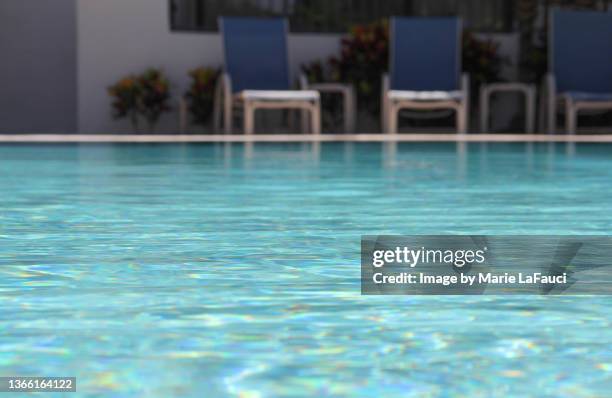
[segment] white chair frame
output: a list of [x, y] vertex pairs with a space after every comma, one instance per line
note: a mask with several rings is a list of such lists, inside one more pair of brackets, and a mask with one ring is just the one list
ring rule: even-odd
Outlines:
[[557, 117], [558, 105], [564, 103], [565, 105], [565, 132], [568, 134], [575, 134], [577, 130], [577, 116], [579, 111], [590, 110], [612, 110], [612, 101], [586, 100], [576, 101], [567, 95], [558, 94], [556, 88], [556, 82], [554, 74], [548, 73], [545, 78], [546, 82], [547, 114], [547, 129], [549, 134], [554, 134], [557, 129]]
[[[388, 134], [397, 134], [398, 130], [398, 123], [399, 111], [402, 109], [425, 110], [450, 109], [456, 111], [456, 123], [457, 133], [462, 134], [467, 134], [469, 113], [469, 77], [466, 73], [461, 75], [461, 96], [457, 99], [443, 99], [439, 100], [433, 99], [398, 99], [390, 97], [390, 82], [388, 74], [384, 74], [382, 80], [381, 118], [381, 122], [384, 132]], [[422, 93], [426, 94], [431, 92], [424, 91]]]
[[[243, 110], [243, 130], [246, 135], [254, 134], [255, 120], [255, 110], [260, 109], [298, 109], [303, 111], [302, 131], [304, 134], [309, 123], [311, 134], [317, 135], [321, 133], [321, 121], [320, 98], [319, 92], [315, 90], [283, 90], [279, 91], [257, 90], [247, 90], [237, 93], [232, 92], [231, 77], [224, 72], [219, 78], [215, 91], [214, 112], [214, 126], [216, 131], [221, 131], [221, 122], [223, 118], [223, 132], [230, 135], [233, 130], [233, 113], [236, 108]], [[265, 98], [250, 97], [249, 93], [263, 94]], [[310, 124], [306, 118], [309, 114]]]

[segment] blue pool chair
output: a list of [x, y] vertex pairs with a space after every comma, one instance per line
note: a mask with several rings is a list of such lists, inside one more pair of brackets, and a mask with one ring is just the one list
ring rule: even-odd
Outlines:
[[223, 39], [224, 57], [224, 71], [218, 85], [216, 98], [215, 127], [219, 128], [221, 107], [223, 103], [224, 123], [224, 133], [232, 133], [232, 115], [235, 108], [242, 108], [244, 113], [244, 134], [252, 134], [254, 130], [254, 113], [257, 108], [278, 109], [300, 109], [309, 114], [312, 134], [319, 134], [321, 129], [319, 92], [312, 90], [291, 90], [290, 75], [288, 61], [287, 40], [288, 22], [283, 18], [255, 18], [221, 17], [219, 23]]
[[567, 133], [575, 134], [577, 122], [577, 112], [581, 110], [596, 109], [594, 110], [612, 109], [612, 13], [585, 11], [571, 11], [555, 9], [551, 11], [549, 39], [549, 70], [546, 78], [548, 110], [548, 133], [554, 133], [556, 129], [557, 106], [561, 103], [565, 102], [566, 129]]
[[468, 75], [461, 75], [461, 44], [462, 24], [461, 19], [453, 17], [447, 18], [416, 18], [392, 17], [390, 25], [390, 62], [389, 74], [383, 76], [383, 86], [381, 110], [383, 130], [391, 134], [397, 133], [398, 115], [400, 109], [426, 110], [449, 109], [456, 111], [457, 132], [466, 134], [468, 126], [469, 94], [468, 90], [469, 84]]

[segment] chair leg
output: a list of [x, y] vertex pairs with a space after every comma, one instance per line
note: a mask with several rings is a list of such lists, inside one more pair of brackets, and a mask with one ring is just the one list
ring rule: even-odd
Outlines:
[[385, 93], [382, 98], [381, 103], [381, 107], [380, 111], [381, 115], [381, 128], [383, 133], [389, 133], [389, 125], [388, 127], [389, 119], [389, 103]]
[[387, 105], [386, 113], [388, 117], [386, 118], [387, 132], [389, 134], [397, 134], [398, 130], [398, 118], [399, 108], [394, 104], [392, 103]]
[[231, 134], [232, 132], [232, 106], [231, 101], [226, 101], [225, 104], [223, 112], [224, 128], [224, 133], [227, 134]]
[[311, 108], [310, 115], [311, 113], [311, 122], [312, 134], [317, 135], [321, 134], [321, 118], [320, 103], [317, 101]]
[[466, 104], [462, 102], [456, 110], [456, 114], [457, 132], [459, 134], [465, 134], [467, 131], [467, 113]]
[[255, 110], [253, 104], [249, 101], [244, 101], [244, 121], [243, 119], [244, 126], [244, 135], [252, 135], [254, 131], [254, 112]]
[[566, 101], [566, 134], [576, 134], [576, 120], [577, 116], [576, 113], [576, 109], [572, 100], [568, 98]]

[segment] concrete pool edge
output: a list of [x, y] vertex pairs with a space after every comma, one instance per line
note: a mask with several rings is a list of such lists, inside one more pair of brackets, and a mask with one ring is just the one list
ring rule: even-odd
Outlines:
[[575, 135], [555, 134], [551, 135], [545, 134], [420, 134], [406, 133], [394, 135], [376, 134], [323, 134], [319, 135], [303, 134], [265, 134], [243, 135], [222, 135], [218, 134], [202, 135], [164, 134], [0, 134], [0, 143], [208, 143], [281, 142], [561, 142], [612, 143], [612, 135], [597, 135], [593, 134]]

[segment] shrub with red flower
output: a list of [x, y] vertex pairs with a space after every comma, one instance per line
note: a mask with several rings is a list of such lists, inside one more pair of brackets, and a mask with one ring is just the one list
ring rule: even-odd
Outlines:
[[320, 83], [327, 82], [332, 80], [326, 72], [326, 68], [321, 60], [317, 60], [307, 64], [301, 66], [302, 73], [306, 76], [307, 80], [311, 83]]
[[188, 102], [188, 109], [191, 114], [193, 123], [200, 125], [206, 125], [212, 112], [213, 107], [215, 86], [220, 73], [220, 69], [214, 68], [200, 67], [188, 72], [191, 79], [191, 83], [189, 88], [185, 95]]
[[358, 103], [371, 111], [377, 111], [381, 87], [381, 77], [388, 67], [388, 46], [389, 42], [388, 23], [385, 19], [377, 22], [361, 25], [357, 25], [351, 29], [348, 36], [342, 39], [340, 55], [330, 57], [325, 67], [320, 61], [304, 66], [302, 69], [311, 82], [327, 81], [349, 83], [354, 86], [358, 97]]
[[[342, 39], [340, 55], [336, 57], [330, 57], [325, 65], [320, 60], [303, 66], [302, 70], [311, 82], [319, 82], [326, 81], [351, 83], [355, 88], [360, 104], [373, 113], [377, 112], [380, 104], [381, 82], [381, 75], [388, 71], [389, 49], [389, 30], [387, 20], [353, 27], [346, 38]], [[479, 84], [498, 80], [503, 61], [498, 54], [498, 45], [490, 41], [480, 41], [471, 33], [465, 32], [463, 39], [463, 69], [470, 74], [473, 86]]]
[[473, 97], [477, 95], [477, 88], [482, 84], [494, 82], [500, 80], [501, 69], [506, 60], [498, 55], [499, 44], [489, 40], [480, 40], [471, 32], [467, 30], [463, 32], [462, 51], [462, 60], [463, 70], [470, 75], [471, 86], [470, 91]]
[[139, 116], [144, 117], [148, 124], [150, 129], [152, 130], [163, 112], [167, 112], [171, 109], [168, 104], [170, 97], [169, 84], [167, 79], [160, 70], [152, 68], [137, 76], [131, 75], [123, 78], [113, 85], [108, 88], [109, 95], [113, 98], [112, 103], [113, 117], [117, 119], [128, 117], [134, 129], [137, 129], [139, 124]]
[[148, 123], [151, 130], [152, 130], [163, 112], [167, 112], [171, 109], [168, 103], [170, 99], [169, 82], [162, 72], [158, 69], [148, 69], [139, 77], [139, 81], [141, 96], [140, 112]]
[[113, 118], [118, 119], [128, 117], [134, 127], [137, 127], [138, 119], [139, 99], [141, 95], [137, 77], [131, 75], [123, 78], [113, 85], [108, 88], [109, 95], [113, 98], [112, 102]]

